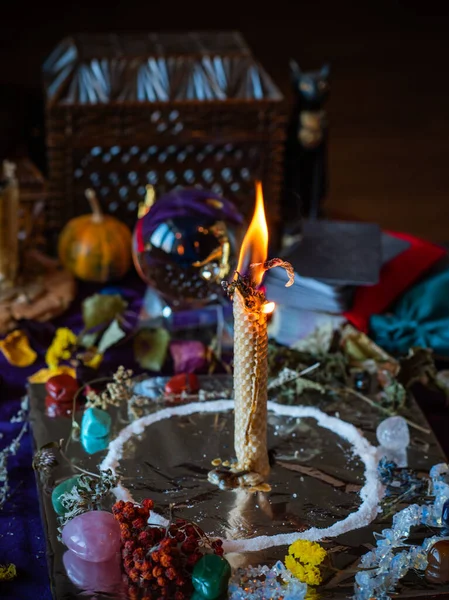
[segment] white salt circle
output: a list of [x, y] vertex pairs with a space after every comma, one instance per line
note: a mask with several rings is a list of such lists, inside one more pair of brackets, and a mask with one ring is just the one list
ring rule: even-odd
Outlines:
[[[360, 491], [362, 502], [358, 509], [343, 519], [326, 528], [313, 527], [305, 531], [281, 534], [258, 536], [250, 539], [222, 540], [225, 553], [236, 552], [256, 551], [276, 546], [289, 545], [299, 539], [319, 541], [324, 538], [335, 537], [342, 534], [368, 525], [378, 515], [379, 503], [383, 497], [384, 489], [377, 476], [377, 449], [373, 447], [355, 426], [338, 418], [330, 416], [315, 407], [282, 405], [274, 402], [268, 402], [268, 410], [278, 415], [297, 418], [306, 417], [314, 418], [320, 426], [333, 432], [351, 444], [354, 454], [359, 457], [364, 465], [365, 484]], [[176, 416], [184, 416], [196, 413], [216, 413], [234, 410], [234, 400], [220, 400], [218, 401], [197, 402], [165, 408], [136, 420], [123, 429], [109, 445], [109, 451], [99, 468], [103, 470], [111, 469], [114, 474], [123, 455], [124, 446], [132, 436], [141, 434], [145, 428], [158, 422]], [[114, 491], [117, 500], [134, 501], [128, 489], [120, 483]], [[150, 522], [166, 526], [169, 522], [153, 510], [150, 515]]]

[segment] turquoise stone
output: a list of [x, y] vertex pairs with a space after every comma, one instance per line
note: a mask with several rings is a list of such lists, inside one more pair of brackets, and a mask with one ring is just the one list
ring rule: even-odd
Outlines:
[[224, 593], [227, 588], [229, 579], [231, 575], [231, 567], [227, 560], [215, 554], [206, 554], [196, 564], [193, 570], [192, 577], [192, 582], [195, 589], [201, 598], [208, 600], [214, 600], [218, 598]]
[[51, 496], [53, 508], [58, 515], [64, 515], [66, 511], [60, 501], [60, 497], [65, 493], [71, 491], [73, 487], [78, 483], [79, 476], [75, 476], [70, 478], [63, 481], [54, 488]]
[[81, 426], [81, 433], [84, 437], [103, 438], [109, 434], [111, 426], [111, 416], [106, 411], [96, 408], [89, 408], [84, 411]]
[[81, 443], [84, 449], [88, 454], [92, 455], [96, 453], [104, 450], [108, 447], [110, 438], [109, 434], [100, 438], [86, 436], [81, 434]]

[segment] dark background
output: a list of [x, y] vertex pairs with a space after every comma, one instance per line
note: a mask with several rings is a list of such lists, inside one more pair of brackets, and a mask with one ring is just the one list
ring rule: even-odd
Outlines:
[[41, 63], [60, 39], [71, 32], [218, 29], [239, 29], [284, 93], [289, 96], [288, 59], [294, 56], [304, 69], [315, 69], [326, 59], [332, 63], [332, 90], [329, 102], [331, 189], [327, 205], [330, 214], [378, 221], [384, 227], [413, 233], [437, 241], [449, 240], [449, 85], [448, 76], [449, 20], [446, 8], [443, 14], [426, 2], [399, 2], [382, 0], [375, 3], [327, 1], [323, 2], [260, 3], [230, 2], [169, 2], [123, 0], [106, 3], [82, 0], [75, 2], [33, 3], [2, 0], [0, 14], [0, 155], [10, 154], [25, 139], [39, 149], [43, 115], [40, 76]]

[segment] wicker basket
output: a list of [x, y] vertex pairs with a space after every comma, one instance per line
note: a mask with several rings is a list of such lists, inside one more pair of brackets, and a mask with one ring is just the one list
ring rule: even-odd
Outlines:
[[50, 200], [47, 207], [47, 226], [57, 230], [70, 218], [88, 210], [83, 191], [88, 187], [96, 189], [104, 209], [133, 226], [136, 218], [138, 203], [144, 198], [146, 184], [154, 184], [157, 195], [174, 188], [199, 185], [221, 193], [232, 199], [246, 215], [253, 209], [254, 179], [262, 179], [267, 208], [267, 216], [273, 226], [279, 221], [286, 111], [283, 97], [270, 78], [254, 58], [238, 33], [192, 33], [188, 34], [147, 34], [139, 36], [83, 35], [65, 39], [56, 48], [44, 65], [44, 76], [46, 97]]

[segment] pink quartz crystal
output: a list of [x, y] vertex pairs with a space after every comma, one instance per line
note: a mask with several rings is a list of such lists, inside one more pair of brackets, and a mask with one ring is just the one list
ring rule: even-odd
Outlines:
[[83, 590], [100, 592], [113, 592], [118, 591], [121, 586], [122, 580], [120, 555], [118, 554], [111, 560], [93, 563], [82, 559], [71, 550], [67, 550], [63, 557], [63, 563], [69, 578], [76, 586]]
[[111, 558], [120, 551], [120, 530], [119, 525], [111, 513], [103, 511], [90, 511], [77, 516], [67, 523], [64, 527], [62, 533], [62, 540], [67, 547], [83, 560], [96, 563], [105, 561]]

